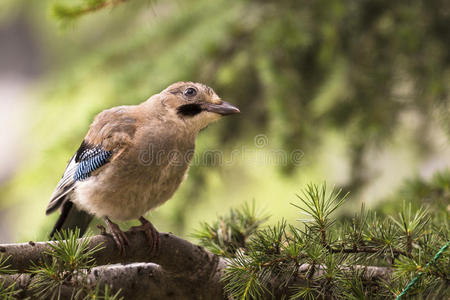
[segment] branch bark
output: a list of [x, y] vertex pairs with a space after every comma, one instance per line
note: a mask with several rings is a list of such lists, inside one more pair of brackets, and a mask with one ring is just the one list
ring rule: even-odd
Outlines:
[[[200, 246], [193, 244], [170, 233], [159, 233], [159, 250], [155, 256], [150, 257], [150, 250], [144, 233], [140, 232], [129, 231], [124, 234], [126, 234], [130, 243], [127, 247], [125, 255], [121, 255], [114, 241], [110, 235], [97, 235], [89, 238], [89, 248], [93, 248], [100, 245], [105, 248], [93, 255], [96, 265], [102, 265], [119, 263], [123, 264], [137, 262], [152, 262], [163, 266], [166, 271], [171, 272], [178, 272], [182, 266], [188, 272], [197, 272], [204, 267], [205, 263], [212, 266], [217, 265], [219, 261], [218, 257], [214, 255]], [[0, 245], [0, 252], [11, 258], [8, 261], [11, 268], [18, 271], [20, 273], [25, 272], [33, 265], [50, 257], [43, 252], [50, 249], [49, 244], [57, 242], [52, 241], [48, 242], [33, 242], [14, 244], [6, 244]], [[213, 272], [210, 270], [202, 270], [202, 272]]]
[[[220, 289], [217, 294], [208, 294], [212, 290], [197, 281], [194, 283], [190, 282], [182, 276], [177, 276], [172, 273], [166, 272], [161, 266], [151, 263], [134, 263], [125, 265], [112, 265], [96, 267], [91, 270], [87, 277], [87, 285], [83, 286], [93, 290], [99, 284], [101, 291], [107, 283], [113, 294], [120, 290], [120, 296], [126, 299], [144, 299], [148, 300], [169, 299], [223, 299]], [[5, 282], [5, 287], [15, 283], [15, 289], [21, 291], [19, 295], [21, 299], [30, 297], [32, 299], [35, 297], [30, 285], [32, 278], [30, 274], [16, 274], [12, 275], [0, 276]], [[61, 290], [61, 299], [70, 299], [74, 291], [79, 286], [65, 285]], [[203, 291], [206, 287], [207, 291]]]
[[[112, 264], [128, 264], [138, 262], [152, 262], [152, 265], [134, 265], [99, 267], [91, 274], [102, 274], [101, 278], [91, 278], [93, 282], [107, 282], [104, 278], [115, 278], [114, 291], [122, 287], [123, 294], [141, 292], [139, 299], [223, 299], [223, 286], [220, 280], [226, 264], [224, 260], [201, 247], [193, 244], [172, 234], [166, 233], [159, 233], [159, 250], [156, 255], [150, 257], [150, 250], [144, 232], [126, 232], [129, 242], [125, 255], [121, 255], [113, 239], [108, 235], [97, 235], [90, 238], [89, 245], [90, 249], [99, 245], [105, 247], [100, 251], [96, 252], [93, 256], [96, 265], [100, 266]], [[17, 244], [8, 244], [0, 245], [0, 252], [9, 257], [8, 262], [10, 268], [15, 270], [19, 273], [24, 273], [33, 265], [51, 259], [45, 252], [50, 249], [49, 244], [57, 242], [33, 242]], [[132, 282], [140, 282], [144, 279], [146, 288], [152, 287], [151, 292], [147, 293], [143, 290], [136, 288], [137, 284]], [[26, 275], [18, 279], [23, 287], [27, 284]], [[154, 297], [160, 294], [167, 290], [167, 295], [163, 297]], [[114, 282], [107, 283], [112, 287]], [[151, 273], [155, 276], [145, 276]], [[157, 269], [154, 264], [161, 266]], [[121, 286], [129, 282], [128, 286]], [[124, 291], [127, 287], [131, 291]], [[180, 297], [173, 297], [179, 293]], [[130, 296], [125, 299], [134, 299]], [[158, 293], [155, 289], [161, 289]], [[10, 282], [12, 277], [8, 276]]]
[[[223, 290], [223, 284], [220, 280], [227, 265], [226, 260], [209, 252], [202, 247], [189, 242], [169, 233], [159, 233], [160, 248], [156, 256], [150, 257], [148, 244], [145, 235], [141, 232], [127, 232], [126, 234], [130, 242], [125, 256], [120, 254], [113, 239], [108, 235], [97, 235], [89, 238], [89, 247], [94, 247], [101, 244], [104, 248], [93, 255], [97, 265], [88, 276], [88, 284], [93, 287], [100, 283], [101, 289], [106, 283], [115, 292], [121, 289], [121, 296], [127, 299], [226, 299]], [[49, 248], [48, 244], [53, 242], [28, 242], [30, 243], [0, 245], [0, 252], [9, 256], [8, 264], [20, 274], [0, 276], [0, 280], [6, 280], [6, 284], [16, 282], [16, 288], [22, 290], [22, 297], [33, 296], [29, 290], [29, 284], [32, 279], [30, 275], [26, 273], [33, 263], [39, 263], [50, 258], [43, 252]], [[363, 277], [370, 280], [379, 278], [388, 279], [391, 272], [390, 268], [367, 266], [352, 266], [362, 272]], [[310, 269], [310, 265], [305, 264], [300, 267], [298, 277], [294, 284], [301, 284], [304, 280], [304, 274]], [[62, 299], [69, 298], [75, 286], [69, 285], [62, 289]], [[325, 267], [315, 266], [316, 270], [313, 277], [322, 275]], [[343, 267], [344, 270], [351, 267]]]

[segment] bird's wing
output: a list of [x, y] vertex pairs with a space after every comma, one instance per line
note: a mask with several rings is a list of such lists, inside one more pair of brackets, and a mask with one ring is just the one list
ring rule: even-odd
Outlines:
[[46, 214], [51, 213], [61, 205], [65, 198], [74, 188], [75, 182], [85, 180], [90, 176], [92, 172], [98, 169], [109, 162], [112, 152], [104, 150], [101, 146], [93, 146], [83, 141], [83, 142], [75, 155], [71, 159], [68, 164], [63, 175], [51, 197], [51, 198], [46, 210]]
[[97, 115], [88, 132], [83, 142], [76, 153], [70, 160], [62, 177], [50, 199], [46, 212], [47, 215], [59, 207], [73, 190], [77, 181], [82, 181], [91, 176], [92, 172], [97, 170], [110, 161], [120, 156], [124, 149], [131, 143], [137, 128], [137, 120], [133, 112], [133, 107], [124, 106], [120, 106], [103, 111]]

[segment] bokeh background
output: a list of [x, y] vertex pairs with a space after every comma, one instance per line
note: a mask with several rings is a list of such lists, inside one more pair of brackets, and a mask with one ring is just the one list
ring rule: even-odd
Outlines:
[[211, 86], [225, 100], [238, 105], [243, 113], [222, 120], [201, 133], [198, 139], [196, 158], [188, 177], [174, 198], [148, 216], [158, 229], [190, 238], [200, 222], [209, 221], [246, 202], [253, 202], [272, 216], [270, 223], [284, 218], [293, 224], [300, 216], [290, 203], [296, 201], [296, 194], [309, 182], [326, 182], [350, 192], [350, 198], [342, 213], [353, 213], [363, 201], [369, 208], [390, 196], [405, 179], [416, 177], [428, 178], [438, 171], [450, 167], [450, 2], [442, 0], [424, 1], [312, 0], [290, 1], [161, 0], [157, 1], [129, 0], [76, 18], [74, 13], [90, 1], [53, 1], [1, 0], [0, 12], [0, 242], [44, 240], [56, 218], [55, 214], [47, 217], [44, 212], [49, 198], [72, 154], [76, 151], [94, 116], [104, 109], [118, 105], [139, 103], [176, 81], [199, 81]]

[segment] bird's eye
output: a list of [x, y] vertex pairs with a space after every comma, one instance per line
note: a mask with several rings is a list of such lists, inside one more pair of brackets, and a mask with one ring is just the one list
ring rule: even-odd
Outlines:
[[197, 93], [196, 89], [192, 88], [188, 88], [184, 91], [184, 95], [190, 97], [194, 97]]

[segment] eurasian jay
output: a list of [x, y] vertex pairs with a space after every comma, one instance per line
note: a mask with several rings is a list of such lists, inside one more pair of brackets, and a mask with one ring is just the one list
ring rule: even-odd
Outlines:
[[162, 204], [171, 198], [186, 176], [193, 154], [196, 138], [199, 132], [212, 122], [218, 120], [222, 116], [239, 113], [239, 109], [229, 103], [222, 101], [212, 89], [200, 83], [186, 82], [179, 82], [171, 85], [160, 93], [152, 96], [146, 101], [138, 105], [116, 107], [103, 111], [96, 116], [80, 147], [70, 160], [61, 179], [52, 195], [46, 211], [48, 215], [60, 207], [61, 213], [50, 235], [52, 238], [56, 231], [78, 227], [83, 235], [94, 215], [104, 219], [120, 251], [124, 251], [128, 241], [125, 234], [110, 219], [120, 221], [139, 219], [142, 225], [135, 227], [146, 233], [151, 245], [155, 247], [155, 228], [142, 216], [150, 210]]

